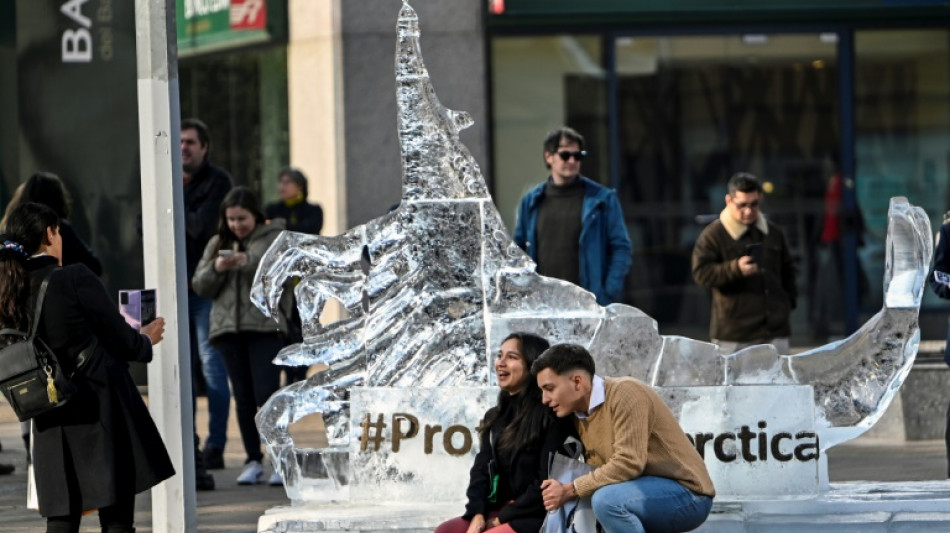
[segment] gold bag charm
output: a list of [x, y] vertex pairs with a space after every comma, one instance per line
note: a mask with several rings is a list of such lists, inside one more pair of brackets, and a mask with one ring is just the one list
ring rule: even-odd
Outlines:
[[47, 390], [48, 398], [50, 403], [54, 404], [58, 403], [58, 393], [54, 381], [51, 376], [47, 376]]

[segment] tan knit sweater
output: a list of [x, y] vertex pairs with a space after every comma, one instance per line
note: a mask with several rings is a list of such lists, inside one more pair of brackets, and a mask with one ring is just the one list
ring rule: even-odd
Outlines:
[[576, 420], [579, 435], [586, 449], [587, 462], [599, 468], [591, 473], [577, 478], [574, 482], [579, 496], [590, 496], [600, 487], [637, 478], [644, 475], [664, 477], [675, 480], [696, 493], [714, 497], [715, 489], [702, 459], [691, 444], [672, 413], [659, 396], [647, 385], [633, 378], [605, 378], [605, 401], [589, 418]]

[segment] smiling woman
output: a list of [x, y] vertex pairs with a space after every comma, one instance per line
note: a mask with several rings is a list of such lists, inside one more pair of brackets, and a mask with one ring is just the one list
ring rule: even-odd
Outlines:
[[[282, 221], [266, 224], [256, 195], [246, 187], [235, 187], [225, 198], [220, 208], [218, 234], [210, 240], [196, 269], [192, 286], [200, 296], [213, 299], [210, 319], [209, 338], [222, 354], [235, 399], [238, 423], [247, 457], [245, 467], [237, 482], [243, 485], [260, 483], [263, 478], [262, 453], [260, 439], [254, 420], [257, 410], [279, 386], [280, 369], [271, 362], [284, 343], [283, 338], [287, 332], [286, 320], [277, 321], [265, 316], [249, 302], [251, 286], [256, 269], [264, 253], [284, 228]], [[270, 479], [270, 484], [281, 485], [281, 477], [275, 472]]]
[[497, 405], [487, 412], [481, 425], [481, 446], [470, 473], [465, 514], [441, 524], [435, 533], [460, 533], [490, 531], [495, 533], [539, 531], [545, 515], [540, 489], [541, 482], [548, 477], [548, 458], [561, 447], [567, 437], [576, 434], [570, 421], [556, 418], [541, 402], [541, 391], [529, 371], [531, 365], [550, 344], [544, 339], [528, 333], [512, 333], [503, 341], [495, 360], [495, 372], [500, 391]]

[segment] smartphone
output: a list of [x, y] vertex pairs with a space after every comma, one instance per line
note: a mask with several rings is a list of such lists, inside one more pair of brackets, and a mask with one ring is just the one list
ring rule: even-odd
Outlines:
[[226, 257], [234, 255], [234, 251], [229, 249], [222, 249], [218, 251], [218, 256], [221, 257]]
[[751, 256], [755, 263], [760, 264], [763, 262], [763, 245], [760, 243], [753, 243], [746, 246], [746, 251], [745, 255]]

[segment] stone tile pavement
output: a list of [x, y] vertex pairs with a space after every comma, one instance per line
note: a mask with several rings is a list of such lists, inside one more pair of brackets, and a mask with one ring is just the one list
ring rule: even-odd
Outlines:
[[[946, 479], [947, 467], [943, 442], [935, 440], [906, 442], [882, 440], [860, 439], [837, 447], [829, 452], [830, 481], [910, 481]], [[238, 430], [232, 414], [225, 460], [227, 469], [214, 472], [218, 490], [198, 493], [197, 523], [199, 532], [217, 533], [221, 532], [248, 533], [257, 532], [257, 519], [270, 507], [290, 504], [282, 488], [263, 485], [247, 487], [236, 485], [235, 480], [240, 471], [244, 458]], [[13, 463], [17, 468], [13, 475], [0, 476], [0, 532], [9, 533], [44, 531], [44, 521], [37, 513], [25, 507], [26, 484], [24, 447], [20, 436], [19, 425], [12, 413], [5, 405], [0, 405], [0, 462]], [[139, 533], [151, 533], [150, 496], [143, 494], [137, 498], [136, 526]], [[99, 532], [97, 516], [87, 516], [83, 522], [82, 533]], [[198, 399], [198, 428], [207, 427], [205, 399]], [[943, 425], [943, 419], [935, 422]]]

